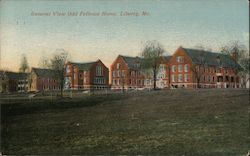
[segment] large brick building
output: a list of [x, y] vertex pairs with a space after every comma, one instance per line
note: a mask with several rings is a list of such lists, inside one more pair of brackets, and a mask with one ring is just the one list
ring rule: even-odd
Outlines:
[[141, 58], [137, 57], [132, 57], [119, 55], [112, 64], [110, 68], [110, 74], [112, 89], [120, 89], [125, 88], [123, 89], [136, 88], [143, 88], [144, 86], [144, 76], [142, 72], [141, 71]]
[[[172, 56], [161, 56], [160, 58], [160, 62], [156, 77], [156, 88], [161, 88], [159, 89], [168, 88], [170, 83], [169, 65], [169, 61], [171, 57]], [[153, 74], [152, 70], [149, 70], [149, 72], [144, 72], [145, 79], [144, 82], [145, 88], [153, 88]]]
[[29, 90], [32, 91], [51, 91], [60, 90], [60, 85], [56, 79], [54, 77], [54, 71], [50, 69], [32, 68], [30, 75], [29, 82], [30, 80]]
[[204, 88], [232, 88], [239, 87], [239, 76], [237, 75], [238, 69], [241, 67], [237, 64], [236, 59], [237, 55], [231, 56], [225, 55], [220, 53], [216, 53], [207, 51], [194, 49], [190, 49], [179, 47], [172, 56], [169, 62], [170, 68], [171, 66], [170, 73], [171, 77], [170, 82], [173, 87], [180, 87], [195, 88], [199, 87]]
[[109, 88], [109, 71], [107, 67], [103, 64], [101, 60], [98, 60], [94, 62], [83, 63], [67, 62], [65, 65], [65, 89], [72, 89], [76, 90], [87, 89], [100, 89]]

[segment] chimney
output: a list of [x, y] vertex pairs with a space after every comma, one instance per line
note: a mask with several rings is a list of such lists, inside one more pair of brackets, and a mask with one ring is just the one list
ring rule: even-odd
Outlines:
[[218, 67], [219, 65], [220, 67], [221, 63], [220, 56], [217, 56], [216, 59]]
[[236, 63], [238, 59], [238, 53], [234, 51], [234, 52], [231, 53], [231, 57]]

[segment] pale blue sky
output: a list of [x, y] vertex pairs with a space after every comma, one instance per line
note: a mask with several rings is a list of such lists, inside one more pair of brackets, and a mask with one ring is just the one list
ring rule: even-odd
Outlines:
[[[20, 62], [20, 58], [23, 52], [27, 55], [30, 66], [37, 66], [39, 61], [42, 56], [50, 56], [57, 48], [62, 48], [69, 52], [73, 61], [81, 62], [97, 60], [99, 58], [109, 67], [112, 62], [119, 54], [135, 56], [141, 51], [144, 43], [148, 40], [157, 40], [164, 46], [166, 51], [171, 54], [180, 46], [189, 47], [193, 47], [199, 44], [210, 48], [214, 51], [218, 51], [220, 46], [234, 40], [238, 40], [247, 46], [249, 41], [248, 4], [248, 0], [179, 0], [175, 1], [171, 0], [139, 0], [135, 1], [123, 0], [113, 1], [115, 0], [77, 1], [24, 1], [1, 0], [1, 50], [2, 56], [1, 67], [13, 70], [17, 70]], [[67, 13], [68, 11], [83, 12], [89, 11], [90, 12], [116, 12], [117, 16], [106, 17], [99, 16], [95, 17], [91, 16], [64, 17], [44, 16], [31, 16], [31, 11], [36, 12], [54, 12], [58, 11]], [[149, 12], [149, 16], [140, 16], [136, 17], [132, 16], [125, 17], [119, 15], [121, 11], [136, 12], [140, 13], [143, 11]]]

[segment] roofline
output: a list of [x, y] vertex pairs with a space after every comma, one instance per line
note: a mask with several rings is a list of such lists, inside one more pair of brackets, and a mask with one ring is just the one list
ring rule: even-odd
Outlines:
[[99, 61], [98, 60], [99, 60], [101, 59], [98, 59], [97, 61], [85, 62], [75, 62], [69, 61], [66, 63], [77, 64], [82, 64], [95, 63]]
[[210, 53], [221, 55], [226, 55], [227, 57], [227, 55], [219, 52], [209, 51], [205, 50], [201, 50], [194, 48], [189, 48], [179, 47], [181, 48], [185, 50], [185, 49], [189, 50], [193, 50], [205, 52]]

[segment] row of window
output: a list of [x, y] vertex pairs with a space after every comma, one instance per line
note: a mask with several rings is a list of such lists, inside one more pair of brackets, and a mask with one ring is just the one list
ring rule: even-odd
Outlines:
[[[179, 64], [181, 65], [178, 65], [178, 72], [182, 72], [183, 70], [183, 65]], [[188, 70], [188, 64], [185, 64], [184, 67], [184, 72], [188, 72], [189, 68]], [[176, 72], [176, 65], [172, 65], [172, 72]]]
[[199, 71], [203, 72], [204, 73], [222, 73], [222, 70], [224, 74], [227, 74], [232, 72], [232, 70], [230, 69], [214, 68], [215, 67], [202, 67], [196, 66], [196, 70]]
[[[113, 71], [112, 72], [112, 77], [125, 77], [125, 70], [115, 70]], [[141, 76], [141, 72], [139, 71], [130, 71], [129, 75], [132, 76]]]
[[125, 75], [125, 71], [123, 70], [119, 71], [121, 70], [116, 70], [118, 71], [112, 71], [112, 77], [124, 77]]
[[18, 86], [17, 89], [18, 91], [27, 90], [28, 90], [28, 87], [26, 86], [20, 87], [22, 86]]
[[[171, 76], [172, 82], [184, 82], [182, 81], [187, 82], [190, 80], [190, 76], [188, 74], [184, 74], [184, 81], [183, 79], [183, 75], [181, 74], [177, 74], [179, 75], [173, 75]], [[200, 81], [203, 82], [207, 81], [208, 82], [215, 82], [215, 77], [214, 76], [206, 75], [208, 76], [203, 75], [200, 77]]]
[[[183, 82], [183, 75], [182, 74], [178, 74], [178, 82]], [[190, 79], [188, 74], [184, 74], [184, 82], [188, 82], [189, 80]], [[172, 75], [171, 78], [172, 76], [172, 82], [177, 82], [176, 79], [176, 75]]]
[[49, 77], [46, 81], [46, 79], [42, 79], [42, 81], [43, 83], [47, 81], [48, 82], [56, 82], [56, 80], [54, 79], [49, 79]]
[[[76, 78], [83, 79], [83, 77], [82, 73], [76, 74], [78, 73], [74, 73], [73, 78], [76, 79]], [[88, 73], [84, 71], [84, 75], [86, 75]], [[79, 76], [79, 77], [78, 78], [78, 76]]]
[[[103, 67], [101, 65], [97, 65], [96, 68], [96, 76], [103, 76]], [[70, 68], [68, 65], [66, 68], [66, 73], [69, 73], [70, 72]], [[76, 74], [78, 73], [74, 73], [74, 79], [76, 79], [78, 75]], [[87, 74], [87, 70], [86, 72], [85, 70], [83, 74], [86, 75]], [[79, 77], [80, 78], [82, 78], [82, 75], [80, 72]]]
[[93, 83], [96, 84], [105, 84], [105, 78], [100, 77], [102, 78], [99, 77], [96, 77], [93, 79]]
[[[136, 68], [140, 68], [140, 64], [138, 63], [134, 63], [134, 67]], [[116, 65], [116, 69], [120, 69], [121, 67], [121, 66], [118, 62]]]
[[[129, 84], [132, 85], [143, 85], [143, 80], [141, 80], [129, 79]], [[121, 85], [125, 83], [125, 80], [121, 79], [113, 79], [112, 82], [113, 85]]]
[[157, 75], [157, 78], [160, 79], [164, 79], [165, 78], [165, 74], [161, 73]]

